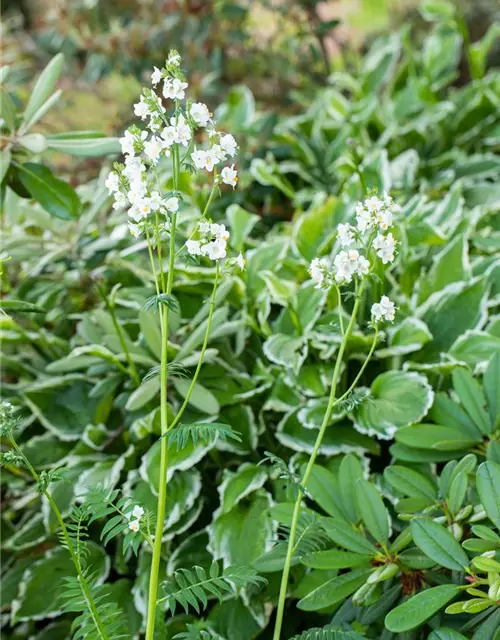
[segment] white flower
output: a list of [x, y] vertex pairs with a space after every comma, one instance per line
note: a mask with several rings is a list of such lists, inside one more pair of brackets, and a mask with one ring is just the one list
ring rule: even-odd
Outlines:
[[201, 255], [201, 249], [200, 242], [198, 241], [193, 240], [189, 240], [187, 241], [186, 242], [186, 248], [189, 254], [197, 256], [197, 255]]
[[370, 264], [368, 260], [363, 256], [360, 256], [358, 260], [357, 265], [356, 272], [359, 277], [361, 277], [368, 274], [369, 272]]
[[376, 213], [380, 211], [384, 206], [384, 202], [375, 196], [373, 196], [365, 200], [364, 205], [367, 210], [371, 213]]
[[309, 271], [311, 278], [316, 284], [316, 288], [321, 288], [322, 284], [323, 285], [328, 267], [328, 261], [324, 258], [314, 258], [309, 267]]
[[163, 91], [163, 96], [168, 99], [179, 100], [184, 99], [185, 95], [185, 90], [188, 86], [188, 83], [182, 81], [176, 78], [172, 80], [170, 78], [166, 78], [164, 82]]
[[170, 51], [168, 56], [167, 63], [168, 64], [174, 66], [179, 66], [181, 60], [181, 56], [176, 52], [174, 51]]
[[240, 252], [238, 256], [235, 260], [236, 265], [242, 270], [244, 269], [246, 262], [246, 261], [242, 253]]
[[139, 117], [142, 119], [140, 120], [145, 120], [148, 115], [150, 115], [149, 108], [145, 101], [144, 100], [144, 96], [141, 96], [140, 102], [135, 104], [134, 107], [134, 114]]
[[394, 253], [395, 251], [395, 240], [391, 232], [386, 236], [381, 235], [383, 234], [378, 234], [373, 243], [373, 247], [377, 250], [377, 254], [382, 260], [383, 264], [392, 263], [395, 257]]
[[201, 169], [205, 168], [206, 156], [206, 152], [203, 150], [195, 150], [191, 155], [194, 164], [197, 169]]
[[371, 308], [371, 313], [373, 318], [376, 323], [382, 320], [393, 322], [395, 315], [395, 308], [394, 304], [388, 297], [384, 295], [381, 299], [379, 303], [373, 304]]
[[201, 247], [201, 251], [202, 255], [207, 255], [210, 259], [215, 260], [221, 259], [226, 257], [226, 242], [223, 240], [215, 240], [206, 244]]
[[199, 230], [201, 234], [208, 234], [210, 231], [210, 227], [211, 227], [210, 223], [206, 222], [203, 222], [199, 223]]
[[227, 157], [226, 153], [219, 144], [214, 144], [211, 148], [210, 150], [211, 152], [217, 160], [217, 163], [223, 161], [225, 161]]
[[393, 219], [392, 212], [388, 209], [382, 209], [376, 213], [376, 219], [380, 229], [384, 231], [388, 229], [393, 223]]
[[113, 171], [111, 172], [110, 172], [105, 182], [106, 187], [110, 193], [114, 193], [118, 191], [119, 189], [119, 177], [117, 173]]
[[140, 529], [140, 525], [139, 520], [134, 520], [129, 522], [128, 528], [135, 533], [139, 531]]
[[192, 135], [191, 129], [182, 115], [178, 117], [176, 124], [174, 116], [170, 119], [171, 125], [174, 125], [176, 130], [175, 137], [175, 142], [183, 144], [184, 146], [188, 146], [190, 140]]
[[134, 238], [138, 238], [139, 237], [141, 232], [139, 227], [140, 226], [130, 221], [128, 223], [128, 227], [131, 234]]
[[113, 209], [117, 210], [125, 206], [127, 201], [127, 200], [124, 194], [118, 191], [114, 195], [115, 200], [113, 205]]
[[175, 126], [169, 126], [165, 127], [161, 133], [161, 137], [164, 141], [165, 146], [169, 147], [176, 141], [177, 135], [177, 131]]
[[226, 184], [230, 185], [234, 189], [237, 183], [238, 179], [236, 170], [234, 170], [234, 165], [231, 165], [231, 167], [224, 167], [221, 172], [222, 181]]
[[210, 224], [210, 233], [214, 236], [217, 241], [227, 241], [229, 238], [229, 232], [226, 228], [224, 224]]
[[160, 81], [161, 81], [162, 77], [162, 71], [155, 66], [151, 78], [153, 86], [157, 86]]
[[235, 155], [237, 148], [237, 144], [235, 138], [230, 134], [226, 134], [220, 137], [220, 145], [227, 154], [232, 157]]
[[161, 139], [153, 135], [150, 140], [146, 141], [144, 145], [144, 152], [148, 158], [152, 161], [153, 164], [156, 164], [158, 160], [163, 149], [163, 143]]
[[176, 197], [171, 197], [165, 202], [165, 206], [168, 211], [173, 213], [178, 211], [179, 207], [179, 199]]
[[339, 224], [337, 227], [338, 238], [342, 247], [348, 247], [353, 244], [355, 239], [354, 234], [354, 228], [349, 224]]
[[125, 131], [124, 136], [121, 138], [119, 140], [123, 154], [128, 154], [133, 156], [135, 152], [134, 149], [134, 139], [135, 141], [134, 135], [129, 132], [130, 131]]
[[190, 108], [190, 114], [193, 119], [199, 126], [206, 127], [211, 120], [211, 114], [207, 106], [203, 103], [199, 102], [200, 103], [193, 103]]
[[374, 226], [374, 219], [370, 211], [365, 208], [361, 202], [356, 205], [356, 217], [358, 229], [362, 233]]
[[152, 191], [148, 201], [151, 210], [156, 211], [160, 209], [163, 205], [163, 201], [161, 196], [159, 192], [157, 191]]
[[366, 275], [369, 271], [370, 263], [365, 257], [360, 255], [358, 250], [352, 249], [347, 252], [342, 250], [335, 258], [334, 265], [335, 280], [339, 283], [350, 283], [355, 274], [359, 277]]
[[122, 173], [130, 182], [138, 181], [142, 180], [142, 174], [145, 170], [145, 166], [138, 157], [132, 156], [130, 155], [125, 158], [125, 168]]
[[144, 508], [138, 505], [137, 505], [133, 507], [132, 514], [131, 514], [136, 520], [140, 520], [144, 514], [145, 513]]

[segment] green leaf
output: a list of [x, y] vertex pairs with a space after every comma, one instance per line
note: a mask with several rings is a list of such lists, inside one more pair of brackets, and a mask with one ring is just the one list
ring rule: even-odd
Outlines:
[[18, 140], [19, 144], [30, 151], [31, 153], [38, 154], [42, 152], [46, 149], [46, 142], [45, 138], [42, 134], [36, 133], [32, 133], [19, 137]]
[[99, 157], [114, 154], [119, 154], [121, 149], [118, 138], [108, 137], [101, 134], [96, 135], [86, 131], [61, 134], [47, 137], [47, 147], [52, 150], [69, 154], [78, 157]]
[[160, 382], [158, 377], [153, 377], [144, 382], [131, 393], [124, 408], [128, 411], [136, 411], [152, 400], [160, 391]]
[[227, 424], [219, 423], [213, 423], [202, 423], [186, 425], [182, 424], [177, 425], [174, 429], [168, 432], [167, 436], [169, 441], [169, 445], [176, 444], [178, 450], [183, 449], [190, 439], [196, 445], [200, 440], [213, 443], [217, 440], [224, 440], [232, 439], [241, 443], [240, 435], [236, 432]]
[[457, 571], [463, 571], [468, 566], [469, 562], [467, 555], [452, 534], [442, 525], [435, 522], [429, 518], [415, 518], [411, 523], [411, 530], [414, 542], [424, 553], [438, 564], [449, 569]]
[[500, 529], [500, 464], [490, 461], [486, 461], [479, 466], [476, 479], [477, 488], [481, 501], [486, 512], [491, 521]]
[[442, 585], [422, 591], [394, 609], [385, 617], [385, 625], [387, 629], [395, 633], [401, 633], [418, 627], [440, 610], [449, 602], [460, 593], [460, 588], [453, 585]]
[[492, 426], [485, 408], [486, 404], [486, 400], [482, 391], [478, 383], [468, 371], [462, 368], [457, 368], [452, 373], [453, 385], [462, 405], [470, 417], [483, 434], [488, 435], [492, 432]]
[[47, 313], [46, 309], [32, 303], [21, 300], [5, 299], [1, 299], [0, 306], [3, 310], [15, 313], [30, 313], [45, 314]]
[[454, 428], [441, 425], [427, 424], [421, 424], [413, 426], [405, 427], [397, 431], [395, 435], [397, 442], [418, 449], [435, 449], [439, 451], [456, 451], [469, 449], [482, 440], [479, 438], [473, 438]]
[[360, 511], [359, 498], [357, 498], [357, 484], [358, 480], [362, 479], [364, 474], [362, 466], [358, 458], [352, 454], [347, 454], [343, 459], [340, 465], [338, 475], [339, 493], [341, 497], [344, 510], [348, 515], [352, 523], [357, 524], [360, 518]]
[[344, 522], [338, 522], [330, 518], [323, 518], [322, 523], [323, 527], [327, 535], [338, 545], [350, 551], [364, 555], [368, 554], [373, 556], [378, 553], [377, 549], [366, 537]]
[[31, 93], [30, 98], [24, 112], [22, 124], [26, 125], [43, 105], [53, 92], [62, 70], [64, 62], [64, 57], [62, 53], [58, 53], [48, 64], [38, 79]]
[[483, 383], [489, 409], [491, 423], [495, 426], [497, 426], [500, 419], [500, 352], [491, 359], [483, 379]]
[[62, 90], [57, 90], [38, 108], [29, 120], [25, 120], [22, 125], [20, 129], [23, 133], [29, 132], [32, 127], [58, 102], [62, 94]]
[[331, 550], [315, 551], [304, 556], [301, 560], [302, 564], [311, 568], [324, 570], [343, 569], [361, 566], [370, 563], [372, 559], [372, 555], [365, 554], [365, 555], [347, 551]]
[[458, 513], [465, 499], [468, 486], [468, 480], [466, 472], [460, 472], [453, 478], [447, 498], [447, 503], [451, 513], [454, 515]]
[[[220, 406], [214, 394], [204, 386], [197, 382], [189, 398], [189, 404], [203, 413], [211, 415], [219, 414]], [[191, 382], [190, 380], [185, 380], [175, 379], [173, 383], [176, 390], [182, 398], [186, 398]]]
[[72, 220], [78, 217], [80, 209], [80, 201], [76, 193], [69, 184], [55, 177], [49, 169], [43, 165], [32, 163], [26, 163], [22, 165], [15, 163], [19, 179], [24, 187], [28, 190], [32, 198], [38, 201], [51, 215], [64, 220]]
[[362, 519], [369, 533], [381, 544], [386, 544], [389, 538], [390, 529], [389, 528], [389, 515], [376, 487], [365, 479], [358, 479], [356, 486], [356, 491], [357, 501], [361, 514]]
[[431, 500], [435, 500], [437, 495], [435, 485], [424, 475], [412, 469], [398, 465], [393, 465], [384, 469], [384, 477], [392, 486], [405, 495], [416, 498], [426, 498]]
[[12, 132], [15, 130], [16, 120], [16, 108], [9, 94], [4, 90], [0, 88], [0, 116], [4, 121], [10, 131]]
[[400, 428], [421, 420], [426, 414], [433, 402], [434, 394], [425, 376], [412, 372], [390, 371], [377, 376], [371, 387], [369, 400], [360, 405], [354, 412], [355, 428], [361, 432], [370, 435], [377, 435], [385, 439], [390, 437]]
[[347, 521], [348, 517], [341, 496], [340, 486], [334, 474], [327, 469], [318, 465], [314, 465], [309, 478], [307, 489], [316, 503], [328, 514], [334, 518]]
[[365, 583], [372, 570], [372, 569], [359, 568], [337, 577], [329, 580], [325, 583], [312, 591], [298, 602], [297, 606], [300, 610], [307, 611], [315, 611], [330, 607], [345, 599]]
[[12, 157], [11, 151], [7, 149], [3, 149], [5, 150], [0, 150], [0, 183], [2, 183], [9, 169]]

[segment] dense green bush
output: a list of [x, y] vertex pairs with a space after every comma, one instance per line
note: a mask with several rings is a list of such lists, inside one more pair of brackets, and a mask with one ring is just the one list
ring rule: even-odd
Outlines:
[[[240, 186], [233, 194], [225, 190], [212, 208], [214, 219], [228, 224], [231, 249], [246, 253], [246, 271], [225, 276], [217, 290], [213, 318], [208, 303], [216, 269], [205, 262], [181, 261], [174, 270], [167, 358], [173, 363], [168, 391], [169, 420], [182, 407], [210, 323], [211, 329], [203, 364], [182, 420], [187, 424], [229, 425], [239, 438], [203, 434], [169, 443], [170, 463], [161, 575], [169, 583], [162, 606], [171, 609], [160, 638], [271, 638], [295, 500], [303, 497], [293, 550], [282, 638], [498, 640], [500, 624], [500, 430], [499, 216], [500, 76], [486, 67], [487, 48], [478, 43], [468, 50], [473, 81], [455, 87], [464, 47], [462, 26], [447, 3], [427, 3], [424, 15], [433, 25], [422, 46], [414, 47], [409, 29], [377, 40], [354, 74], [339, 73], [292, 117], [258, 112], [249, 89], [235, 88], [215, 115], [219, 127], [235, 134], [240, 146]], [[6, 638], [67, 638], [74, 616], [62, 599], [79, 591], [70, 556], [56, 539], [60, 526], [48, 504], [52, 499], [73, 532], [88, 528], [87, 559], [97, 589], [122, 627], [111, 637], [136, 637], [145, 627], [151, 550], [113, 517], [105, 486], [120, 509], [140, 503], [154, 519], [158, 493], [161, 438], [159, 371], [162, 335], [146, 241], [129, 237], [124, 211], [113, 209], [104, 182], [109, 167], [91, 183], [76, 188], [81, 206], [78, 219], [60, 222], [49, 208], [22, 198], [4, 182], [2, 361], [3, 397], [14, 405], [19, 453], [10, 444], [7, 419], [3, 427], [2, 630]], [[354, 296], [316, 288], [308, 275], [309, 263], [337, 248], [337, 224], [353, 221], [356, 203], [372, 191], [389, 192], [399, 205], [393, 232], [398, 242], [397, 261], [369, 281], [350, 336], [342, 330], [356, 302]], [[211, 189], [197, 174], [183, 170], [176, 185], [183, 202], [178, 251], [204, 207]], [[306, 487], [301, 482], [325, 413], [335, 361], [345, 341], [337, 398], [351, 387], [368, 355], [370, 359], [358, 383], [331, 415]], [[384, 293], [397, 303], [396, 321], [381, 333], [372, 325], [370, 307]], [[175, 178], [167, 162], [158, 164], [159, 184], [169, 192]], [[35, 485], [19, 458], [27, 456], [41, 480]], [[219, 587], [202, 593], [185, 585], [195, 580]]]

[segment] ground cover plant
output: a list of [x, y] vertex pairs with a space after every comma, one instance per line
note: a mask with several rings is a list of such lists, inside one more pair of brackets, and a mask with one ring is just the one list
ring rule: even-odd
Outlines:
[[[153, 72], [134, 109], [135, 122], [121, 137], [121, 150], [103, 161], [100, 176], [71, 190], [79, 201], [76, 215], [57, 216], [61, 209], [47, 205], [47, 193], [64, 205], [68, 176], [54, 177], [29, 198], [16, 187], [23, 163], [50, 163], [45, 148], [22, 150], [23, 104], [11, 90], [2, 130], [2, 152], [10, 154], [3, 181], [2, 304], [2, 570], [1, 625], [5, 638], [239, 638], [497, 640], [500, 636], [500, 367], [498, 223], [499, 74], [486, 63], [497, 27], [482, 41], [470, 43], [453, 4], [424, 3], [429, 30], [423, 42], [413, 43], [408, 27], [377, 40], [353, 72], [336, 73], [312, 100], [303, 95], [293, 117], [260, 108], [247, 88], [236, 88], [219, 108], [192, 100], [180, 55], [173, 50]], [[463, 84], [458, 69], [465, 62], [470, 79]], [[56, 89], [54, 82], [40, 93], [45, 101]]]

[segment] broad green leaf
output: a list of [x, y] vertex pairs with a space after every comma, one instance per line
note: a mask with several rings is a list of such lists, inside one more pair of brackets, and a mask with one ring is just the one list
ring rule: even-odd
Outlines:
[[468, 449], [482, 440], [479, 438], [474, 438], [463, 433], [455, 428], [447, 427], [442, 425], [426, 424], [418, 424], [418, 425], [406, 427], [398, 430], [395, 435], [397, 442], [418, 449], [435, 449], [441, 451], [456, 451]]
[[10, 131], [12, 132], [15, 130], [16, 120], [16, 108], [9, 94], [5, 90], [1, 89], [0, 92], [0, 116], [4, 121]]
[[417, 518], [411, 521], [411, 530], [414, 542], [423, 552], [441, 566], [457, 571], [463, 571], [468, 566], [469, 562], [468, 557], [460, 545], [450, 532], [442, 525], [435, 522], [429, 518]]
[[387, 615], [385, 619], [385, 625], [387, 629], [395, 633], [401, 633], [418, 627], [440, 610], [449, 602], [460, 593], [460, 588], [454, 585], [441, 585], [423, 591], [412, 597], [402, 604], [398, 606]]
[[385, 439], [391, 437], [399, 428], [420, 421], [426, 414], [432, 404], [434, 396], [432, 389], [424, 376], [413, 372], [390, 371], [377, 376], [371, 387], [369, 400], [360, 405], [354, 412], [355, 428], [361, 432], [370, 435], [377, 435]]
[[74, 132], [69, 134], [62, 134], [47, 137], [47, 145], [49, 149], [69, 154], [78, 157], [99, 157], [114, 154], [119, 154], [121, 149], [118, 138], [109, 137], [99, 134], [99, 136], [93, 135], [89, 132]]
[[295, 193], [290, 183], [277, 171], [275, 166], [268, 164], [263, 158], [253, 158], [250, 168], [250, 173], [256, 181], [265, 186], [274, 186], [292, 200], [294, 201]]
[[466, 496], [468, 485], [468, 479], [466, 473], [461, 472], [454, 477], [450, 487], [447, 499], [447, 504], [452, 514], [457, 514], [462, 506]]
[[488, 435], [492, 432], [492, 426], [485, 408], [486, 404], [486, 399], [479, 384], [468, 371], [462, 368], [457, 368], [452, 373], [453, 385], [462, 405], [470, 417], [483, 434]]
[[332, 472], [325, 468], [315, 464], [311, 472], [308, 482], [307, 489], [316, 503], [329, 515], [338, 520], [348, 520], [348, 516], [345, 509], [341, 496], [340, 485], [335, 476]]
[[437, 254], [433, 260], [432, 266], [429, 271], [421, 276], [418, 301], [420, 305], [423, 302], [432, 294], [440, 291], [453, 282], [465, 281], [470, 275], [470, 268], [468, 264], [468, 242], [464, 234], [458, 235], [450, 242]]
[[437, 495], [435, 486], [428, 477], [410, 468], [398, 465], [393, 465], [388, 467], [384, 471], [384, 477], [392, 486], [405, 495], [417, 498], [423, 498], [435, 500]]
[[342, 208], [338, 199], [331, 197], [319, 206], [314, 208], [298, 217], [293, 229], [293, 235], [295, 246], [302, 257], [309, 261], [322, 254], [327, 244], [333, 239], [335, 226], [341, 221]]
[[389, 538], [390, 530], [389, 515], [380, 495], [375, 486], [363, 478], [356, 481], [356, 493], [357, 501], [363, 522], [369, 533], [381, 544], [386, 544]]
[[301, 559], [301, 563], [312, 568], [326, 570], [351, 568], [360, 566], [371, 563], [372, 555], [364, 555], [348, 551], [330, 550], [320, 551], [312, 552], [306, 555]]
[[450, 348], [450, 355], [458, 361], [467, 363], [470, 367], [475, 367], [478, 365], [486, 364], [493, 354], [500, 354], [500, 338], [484, 331], [479, 331], [469, 330], [459, 337]]
[[352, 527], [344, 522], [338, 522], [331, 518], [323, 518], [322, 525], [328, 537], [340, 546], [350, 551], [364, 555], [368, 554], [373, 556], [377, 554], [377, 549], [367, 538]]
[[358, 480], [362, 479], [364, 474], [363, 468], [357, 456], [348, 453], [343, 459], [339, 467], [338, 478], [339, 491], [344, 509], [353, 524], [357, 524], [360, 518], [361, 508], [357, 494], [357, 484]]
[[230, 472], [227, 468], [224, 472], [222, 481], [219, 485], [218, 490], [221, 502], [220, 507], [220, 513], [223, 514], [229, 512], [234, 507], [246, 496], [262, 487], [267, 478], [267, 474], [263, 467], [248, 463], [244, 463], [234, 472]]
[[476, 479], [477, 489], [483, 506], [490, 520], [500, 529], [500, 464], [490, 461], [486, 461], [479, 466]]
[[484, 389], [488, 403], [490, 418], [492, 425], [497, 426], [500, 419], [500, 352], [492, 358], [484, 375], [483, 381]]
[[61, 73], [64, 62], [64, 55], [60, 53], [53, 57], [39, 77], [31, 93], [30, 98], [23, 114], [23, 125], [27, 124], [38, 110], [42, 107], [46, 100], [50, 97], [54, 90], [57, 82]]
[[[189, 404], [200, 411], [206, 414], [212, 415], [219, 414], [220, 406], [214, 394], [197, 381], [189, 398]], [[186, 398], [191, 381], [184, 379], [174, 379], [173, 383], [176, 390], [182, 398]]]
[[156, 376], [144, 382], [131, 393], [124, 408], [128, 411], [135, 411], [141, 408], [156, 396], [160, 390], [160, 376]]
[[305, 343], [303, 338], [297, 338], [287, 335], [278, 333], [273, 335], [267, 339], [263, 346], [263, 349], [266, 356], [272, 362], [297, 370], [300, 366], [305, 358]]
[[27, 163], [21, 165], [16, 163], [16, 168], [19, 179], [23, 185], [28, 191], [33, 199], [37, 200], [41, 205], [45, 209], [52, 215], [63, 220], [72, 220], [78, 217], [80, 209], [80, 201], [77, 194], [71, 186], [63, 181], [56, 178], [48, 168], [41, 164]]
[[226, 211], [226, 216], [228, 220], [231, 231], [231, 245], [235, 251], [243, 251], [246, 242], [256, 224], [260, 218], [256, 215], [247, 211], [238, 204], [233, 204], [228, 207]]
[[315, 611], [329, 607], [345, 599], [365, 583], [372, 570], [372, 569], [359, 568], [329, 580], [326, 583], [312, 591], [298, 602], [297, 606], [300, 610], [307, 611]]
[[414, 352], [419, 350], [427, 343], [432, 340], [432, 336], [426, 324], [417, 318], [408, 317], [404, 319], [399, 325], [389, 332], [389, 347], [377, 349], [376, 356], [380, 358], [390, 357]]

